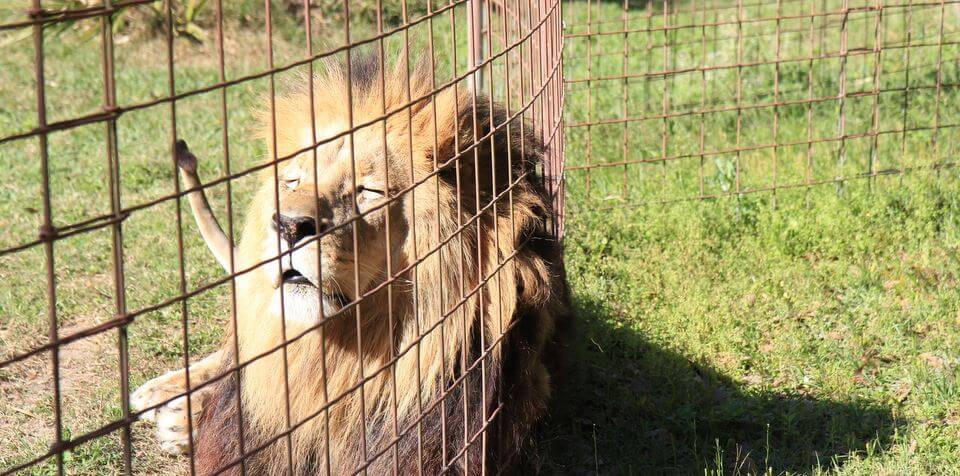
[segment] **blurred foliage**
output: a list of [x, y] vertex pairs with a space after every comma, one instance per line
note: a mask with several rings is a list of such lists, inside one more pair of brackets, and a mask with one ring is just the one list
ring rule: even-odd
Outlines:
[[[119, 9], [113, 16], [112, 28], [115, 35], [163, 35], [167, 31], [168, 13], [172, 16], [173, 33], [178, 37], [202, 43], [209, 39], [209, 31], [217, 26], [217, 1], [205, 0], [158, 0], [145, 4], [129, 6]], [[384, 2], [376, 0], [349, 0], [349, 17], [351, 22], [375, 23], [381, 10], [383, 25], [395, 25], [403, 22], [403, 8], [400, 2]], [[261, 0], [221, 0], [224, 22], [245, 27], [262, 29], [267, 21], [265, 2]], [[291, 26], [303, 24], [305, 7], [304, 2], [299, 0], [270, 0], [272, 26], [286, 32]], [[315, 28], [343, 24], [346, 12], [343, 0], [309, 0], [309, 14]], [[45, 28], [57, 35], [70, 31], [78, 32], [82, 38], [93, 39], [100, 31], [100, 22], [87, 19], [61, 21], [50, 24]], [[49, 0], [44, 3], [44, 8], [50, 15], [94, 7], [101, 4], [101, 0]], [[0, 47], [29, 38], [32, 32], [31, 28], [23, 28], [0, 36]], [[0, 23], [22, 21], [27, 18], [27, 10], [0, 9]], [[426, 14], [425, 3], [407, 7], [408, 17], [412, 18]]]

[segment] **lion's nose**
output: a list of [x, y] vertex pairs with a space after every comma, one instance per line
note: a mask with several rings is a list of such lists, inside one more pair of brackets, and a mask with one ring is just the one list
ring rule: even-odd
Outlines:
[[305, 238], [317, 235], [320, 232], [325, 231], [322, 229], [318, 229], [317, 221], [311, 216], [290, 216], [278, 214], [274, 214], [273, 219], [273, 223], [276, 230], [278, 230], [281, 236], [291, 247]]

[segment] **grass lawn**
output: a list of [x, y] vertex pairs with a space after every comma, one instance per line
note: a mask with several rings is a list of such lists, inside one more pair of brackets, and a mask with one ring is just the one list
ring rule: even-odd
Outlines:
[[[937, 117], [937, 49], [918, 45], [939, 40], [940, 9], [884, 10], [884, 16], [851, 14], [847, 21], [846, 49], [869, 52], [840, 59], [842, 14], [809, 16], [810, 10], [840, 12], [841, 3], [780, 2], [744, 8], [739, 26], [737, 7], [664, 17], [657, 8], [624, 14], [621, 5], [602, 3], [567, 8], [568, 34], [636, 29], [640, 33], [568, 38], [565, 47], [567, 90], [567, 267], [579, 317], [574, 370], [543, 440], [548, 468], [558, 473], [663, 474], [756, 474], [760, 473], [923, 474], [955, 473], [960, 465], [960, 297], [957, 287], [960, 229], [960, 186], [955, 169], [932, 171], [931, 165], [953, 161], [960, 149], [956, 128], [941, 129], [935, 146], [933, 125], [960, 124], [960, 96], [955, 87], [941, 90]], [[942, 51], [941, 81], [957, 83], [959, 49], [949, 44]], [[960, 18], [946, 10], [943, 39], [960, 40]], [[878, 22], [883, 52], [874, 54]], [[717, 27], [681, 28], [707, 22]], [[850, 97], [839, 100], [841, 83]]]
[[[847, 51], [868, 50], [839, 59], [839, 15], [781, 21], [781, 58], [809, 58], [775, 64], [775, 21], [668, 29], [660, 7], [636, 7], [624, 16], [621, 2], [563, 3], [567, 34], [635, 28], [640, 33], [568, 38], [565, 51], [567, 143], [568, 179], [567, 267], [578, 319], [570, 372], [541, 438], [544, 471], [563, 474], [762, 473], [949, 473], [960, 464], [960, 182], [954, 169], [931, 171], [929, 165], [952, 161], [960, 151], [957, 128], [931, 129], [960, 123], [960, 93], [943, 86], [960, 83], [959, 45], [934, 46], [940, 39], [940, 5], [886, 10], [880, 26], [885, 51], [874, 56], [875, 13], [850, 14]], [[219, 91], [190, 97], [176, 103], [176, 131], [201, 158], [201, 175], [208, 179], [223, 175], [225, 154], [236, 172], [260, 159], [264, 148], [254, 136], [251, 109], [270, 85], [265, 77], [227, 89], [228, 122], [221, 121]], [[131, 386], [182, 364], [184, 345], [194, 357], [214, 349], [228, 320], [229, 287], [223, 286], [188, 301], [189, 342], [182, 342], [182, 313], [177, 305], [143, 315], [129, 327]], [[41, 354], [0, 370], [0, 468], [7, 468], [46, 452], [54, 436], [50, 355]], [[110, 212], [104, 125], [97, 123], [49, 135], [53, 219], [61, 226]], [[65, 438], [94, 430], [121, 416], [116, 331], [67, 345], [61, 352], [61, 384]], [[57, 316], [62, 335], [90, 327], [115, 316], [109, 227], [56, 243]], [[140, 309], [180, 294], [176, 202], [136, 211], [122, 225], [127, 309]], [[173, 193], [170, 107], [162, 105], [123, 114], [117, 122], [122, 204], [132, 206]], [[48, 331], [43, 250], [36, 248], [0, 257], [0, 355], [3, 359], [44, 343]], [[83, 32], [49, 33], [45, 45], [49, 121], [100, 111], [104, 100], [98, 39], [82, 41]], [[42, 216], [38, 142], [31, 139], [0, 144], [0, 164], [6, 175], [0, 190], [0, 249], [33, 240]], [[117, 103], [127, 105], [168, 96], [165, 42], [137, 37], [117, 40], [116, 54]], [[31, 42], [6, 45], [0, 58], [0, 137], [36, 126]], [[182, 92], [218, 83], [217, 52], [212, 40], [202, 44], [177, 41], [174, 89]], [[263, 32], [230, 24], [225, 43], [227, 79], [265, 70], [268, 52]], [[84, 444], [66, 457], [70, 474], [109, 474], [122, 470], [119, 433]], [[193, 289], [222, 276], [182, 202], [186, 287]], [[134, 471], [151, 474], [184, 472], [184, 461], [160, 455], [147, 424], [134, 425]], [[276, 65], [303, 57], [302, 31], [281, 21], [273, 38]], [[730, 22], [738, 13], [729, 9], [671, 15], [669, 25]], [[234, 215], [241, 216], [254, 180], [247, 176], [232, 183]], [[804, 101], [837, 96], [844, 70], [844, 141], [805, 142], [838, 135], [840, 100]], [[947, 7], [942, 40], [960, 41], [960, 17]], [[852, 179], [841, 184], [737, 195], [764, 188], [833, 181], [837, 176]], [[783, 1], [780, 13], [799, 17], [822, 2]], [[218, 215], [226, 218], [226, 186], [208, 191]], [[777, 4], [746, 8], [744, 19], [777, 16]], [[322, 31], [313, 49], [329, 48], [341, 32]], [[451, 44], [449, 20], [434, 26], [440, 44]], [[441, 50], [441, 79], [451, 73], [449, 50]], [[913, 172], [864, 178], [860, 175], [903, 169]], [[32, 471], [41, 475], [55, 471], [50, 460]], [[410, 35], [423, 46], [425, 24]], [[752, 62], [758, 66], [695, 69]], [[360, 24], [354, 34], [369, 35], [371, 26]], [[626, 72], [635, 78], [596, 80]], [[691, 71], [672, 75], [646, 74], [666, 70]], [[839, 9], [840, 0], [828, 0], [827, 11]], [[784, 102], [778, 107], [735, 107]], [[870, 129], [896, 132], [871, 137]]]
[[960, 188], [953, 181], [934, 182], [925, 177], [901, 187], [894, 183], [885, 191], [852, 190], [840, 199], [832, 188], [782, 193], [775, 209], [770, 196], [618, 210], [607, 214], [583, 214], [570, 221], [567, 262], [580, 320], [572, 382], [546, 437], [550, 466], [560, 472], [657, 473], [839, 472], [845, 474], [949, 474], [960, 462], [960, 293], [957, 288], [960, 259]]

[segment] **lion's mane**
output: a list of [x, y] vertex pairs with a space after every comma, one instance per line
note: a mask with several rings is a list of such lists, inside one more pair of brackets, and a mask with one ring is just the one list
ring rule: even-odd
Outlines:
[[[352, 102], [355, 123], [387, 114], [386, 131], [391, 166], [410, 171], [414, 187], [393, 206], [402, 206], [405, 218], [402, 260], [392, 265], [399, 284], [375, 292], [354, 308], [338, 313], [281, 350], [262, 355], [296, 334], [269, 311], [269, 293], [274, 292], [266, 271], [255, 270], [237, 278], [237, 335], [239, 355], [233, 351], [233, 334], [226, 339], [227, 368], [239, 362], [243, 369], [222, 380], [203, 410], [196, 451], [198, 473], [239, 472], [240, 460], [250, 474], [280, 474], [292, 463], [294, 474], [351, 473], [364, 467], [379, 475], [396, 467], [403, 473], [450, 471], [465, 474], [512, 466], [525, 458], [532, 426], [545, 414], [558, 359], [558, 336], [568, 321], [568, 301], [560, 245], [547, 229], [552, 210], [539, 169], [545, 148], [523, 116], [509, 117], [504, 107], [482, 95], [474, 96], [463, 83], [433, 94], [429, 69], [399, 67], [383, 72], [374, 60], [362, 59], [353, 61], [348, 84], [345, 66], [330, 65], [314, 79], [314, 112], [304, 87], [276, 99], [276, 125], [264, 120], [265, 136], [282, 142], [290, 124], [309, 124], [311, 111], [323, 118], [345, 113]], [[247, 221], [239, 249], [238, 270], [255, 262], [252, 244], [268, 239], [264, 222]], [[274, 206], [271, 187], [254, 198], [251, 208]], [[357, 326], [357, 309], [363, 317]]]

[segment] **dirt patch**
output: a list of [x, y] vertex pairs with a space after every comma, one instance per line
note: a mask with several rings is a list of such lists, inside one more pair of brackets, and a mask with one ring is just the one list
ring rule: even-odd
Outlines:
[[[0, 461], [14, 464], [37, 456], [45, 451], [55, 439], [54, 378], [51, 352], [46, 351], [2, 369], [0, 376], [0, 446]], [[108, 406], [119, 405], [119, 377], [115, 331], [84, 338], [61, 347], [59, 353], [59, 375], [62, 424], [67, 435], [78, 435], [97, 428], [109, 422]], [[59, 330], [61, 336], [70, 335], [98, 324], [98, 319], [88, 315]], [[110, 393], [115, 398], [103, 398]]]
[[51, 402], [52, 380], [50, 376], [50, 362], [48, 354], [40, 354], [4, 368], [0, 371], [0, 466], [5, 468], [22, 462], [44, 452], [54, 437]]
[[[119, 363], [118, 330], [113, 329], [63, 345], [59, 350], [59, 380], [62, 426], [67, 437], [76, 437], [107, 425], [121, 416], [122, 400]], [[54, 380], [51, 352], [47, 351], [0, 369], [0, 469], [27, 462], [47, 452], [55, 438]], [[152, 429], [142, 423], [135, 426], [135, 462], [141, 473], [181, 473], [182, 461], [160, 455], [152, 438]], [[110, 302], [105, 300], [92, 306], [59, 329], [60, 336], [71, 335], [98, 325], [113, 317]], [[34, 339], [18, 338], [14, 329], [0, 329], [0, 341], [13, 342], [19, 354], [47, 342], [33, 332]], [[121, 464], [119, 436], [115, 434], [105, 437], [106, 445], [99, 443], [99, 452], [116, 453], [108, 458]], [[101, 286], [111, 278], [104, 275], [87, 276], [85, 285], [92, 288]], [[82, 458], [77, 456], [77, 472], [86, 472]], [[78, 283], [67, 281], [63, 285], [70, 288]]]

